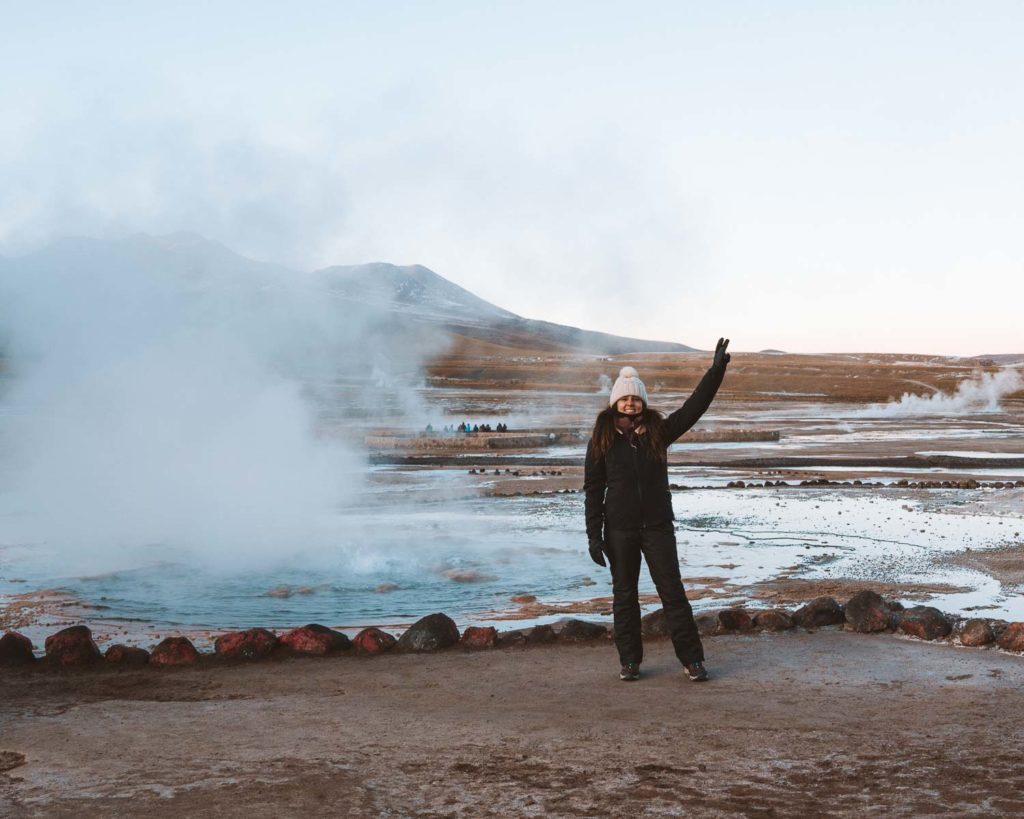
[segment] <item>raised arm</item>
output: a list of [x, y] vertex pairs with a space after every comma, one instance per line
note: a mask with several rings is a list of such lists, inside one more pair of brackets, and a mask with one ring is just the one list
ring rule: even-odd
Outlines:
[[729, 339], [719, 339], [715, 352], [713, 363], [691, 395], [680, 408], [667, 417], [665, 425], [665, 444], [670, 444], [676, 440], [698, 421], [711, 404], [722, 382], [726, 369], [731, 357], [726, 350], [729, 343]]

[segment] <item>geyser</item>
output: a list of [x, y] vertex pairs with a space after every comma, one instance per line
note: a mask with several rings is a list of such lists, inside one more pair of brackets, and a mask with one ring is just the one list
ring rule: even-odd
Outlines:
[[994, 373], [980, 372], [960, 383], [953, 393], [936, 392], [926, 396], [904, 393], [900, 399], [884, 404], [875, 404], [851, 415], [858, 417], [877, 418], [930, 415], [958, 416], [979, 413], [994, 413], [1000, 411], [1002, 398], [1024, 388], [1024, 380], [1019, 369], [1005, 368]]
[[[158, 238], [143, 236], [121, 241], [65, 240], [24, 258], [0, 261], [0, 337], [9, 374], [3, 391], [2, 466], [4, 501], [0, 538], [51, 554], [54, 568], [70, 573], [102, 571], [159, 559], [198, 561], [205, 565], [254, 565], [325, 547], [339, 538], [338, 508], [358, 494], [365, 469], [359, 448], [317, 435], [317, 407], [312, 398], [352, 368], [381, 368], [371, 324], [378, 319], [349, 301], [338, 301], [317, 277], [240, 258], [219, 245], [189, 234]], [[402, 368], [415, 370], [419, 363], [409, 352]]]

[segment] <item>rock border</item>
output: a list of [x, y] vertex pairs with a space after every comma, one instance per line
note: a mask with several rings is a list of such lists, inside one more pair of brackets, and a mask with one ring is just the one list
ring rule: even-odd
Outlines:
[[[374, 626], [363, 629], [352, 639], [339, 632], [314, 623], [279, 635], [269, 629], [257, 628], [224, 633], [218, 638], [213, 652], [199, 652], [185, 636], [168, 636], [150, 649], [113, 644], [101, 656], [87, 625], [71, 626], [46, 637], [47, 657], [34, 657], [32, 644], [21, 634], [9, 630], [0, 639], [0, 669], [55, 671], [107, 668], [179, 668], [211, 663], [235, 664], [242, 661], [342, 655], [371, 656], [387, 653], [414, 653], [453, 650], [472, 651], [546, 645], [580, 645], [612, 640], [612, 630], [604, 623], [572, 618], [528, 628], [499, 632], [493, 627], [469, 626], [461, 633], [452, 619], [441, 612], [420, 618], [398, 637]], [[855, 593], [844, 605], [830, 597], [818, 597], [795, 609], [736, 606], [701, 612], [695, 617], [701, 636], [771, 634], [800, 629], [810, 634], [821, 628], [836, 627], [859, 633], [893, 633], [910, 638], [968, 647], [993, 648], [1024, 655], [1024, 622], [1010, 622], [993, 618], [953, 616], [929, 606], [906, 607], [867, 589]], [[658, 609], [642, 617], [642, 634], [647, 639], [668, 638], [668, 629], [663, 609]], [[62, 652], [56, 650], [70, 639], [74, 643]]]

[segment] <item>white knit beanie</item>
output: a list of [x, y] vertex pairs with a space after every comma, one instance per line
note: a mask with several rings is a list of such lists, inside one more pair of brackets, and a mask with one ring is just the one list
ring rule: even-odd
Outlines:
[[648, 403], [647, 391], [636, 370], [632, 367], [627, 366], [622, 368], [611, 390], [609, 401], [609, 406], [614, 407], [619, 399], [630, 395], [640, 397], [646, 407]]

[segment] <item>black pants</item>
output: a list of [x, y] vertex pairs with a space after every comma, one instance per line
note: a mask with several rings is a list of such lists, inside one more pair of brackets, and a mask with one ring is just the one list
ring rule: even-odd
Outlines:
[[676, 655], [683, 664], [704, 660], [702, 645], [689, 601], [686, 596], [680, 575], [675, 535], [672, 522], [651, 527], [621, 531], [610, 530], [606, 532], [606, 548], [609, 558], [613, 583], [614, 635], [621, 663], [642, 663], [641, 615], [638, 594], [638, 585], [642, 554], [647, 563], [651, 576], [662, 602]]

